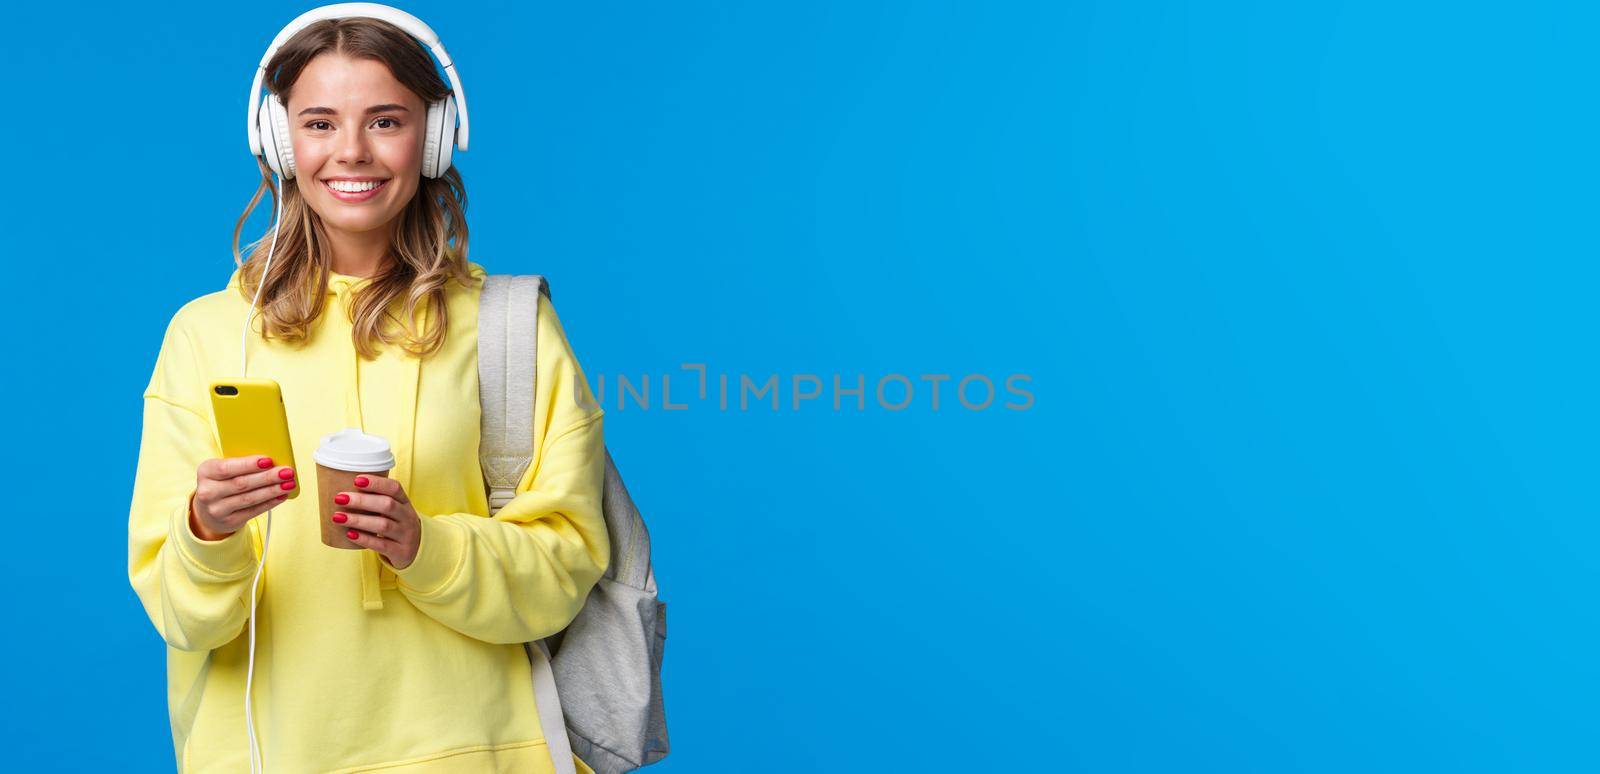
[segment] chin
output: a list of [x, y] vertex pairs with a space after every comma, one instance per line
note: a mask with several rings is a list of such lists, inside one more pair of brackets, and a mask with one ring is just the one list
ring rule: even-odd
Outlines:
[[337, 202], [329, 202], [313, 208], [326, 226], [344, 231], [357, 233], [373, 230], [384, 226], [400, 214], [398, 210], [394, 212], [381, 211], [368, 207], [356, 207]]
[[358, 219], [324, 219], [324, 223], [329, 227], [348, 233], [362, 233], [382, 228], [389, 223], [391, 219], [377, 220], [366, 218]]

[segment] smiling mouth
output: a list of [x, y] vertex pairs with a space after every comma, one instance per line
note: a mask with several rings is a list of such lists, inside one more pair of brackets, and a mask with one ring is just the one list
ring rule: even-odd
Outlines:
[[358, 203], [372, 198], [388, 184], [389, 180], [356, 182], [344, 181], [323, 180], [322, 183], [327, 191], [337, 199], [349, 203]]

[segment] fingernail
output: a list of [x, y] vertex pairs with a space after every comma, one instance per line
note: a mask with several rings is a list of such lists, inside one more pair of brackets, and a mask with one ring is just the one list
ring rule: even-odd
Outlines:
[[339, 512], [335, 512], [331, 517], [333, 522], [341, 524], [347, 522], [348, 517], [346, 514]]
[[275, 498], [275, 499], [280, 501], [285, 500], [287, 499], [287, 495], [281, 495]]
[[347, 537], [351, 540], [357, 540], [359, 537], [359, 533], [355, 530], [352, 529], [347, 532]]
[[280, 484], [280, 488], [283, 490], [289, 490], [294, 489], [295, 485], [295, 481], [289, 480], [291, 481], [285, 481]]
[[364, 476], [359, 476], [354, 479], [354, 484], [359, 487], [364, 487], [368, 486], [369, 482], [368, 478]]
[[269, 458], [263, 457], [258, 460], [257, 464], [259, 468], [264, 469], [269, 468], [273, 466], [273, 461]]
[[337, 493], [334, 498], [335, 503], [341, 505], [345, 505], [350, 502], [350, 498], [348, 494], [344, 493]]
[[279, 478], [286, 480], [294, 478], [295, 474], [292, 468], [284, 468], [278, 472]]

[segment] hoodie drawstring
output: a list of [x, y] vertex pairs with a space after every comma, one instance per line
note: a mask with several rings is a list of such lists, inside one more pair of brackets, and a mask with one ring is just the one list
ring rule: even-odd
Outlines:
[[[415, 416], [420, 373], [420, 358], [400, 350], [392, 354], [399, 360], [399, 372], [392, 384], [385, 383], [385, 389], [393, 389], [400, 404], [386, 427], [370, 428], [366, 425], [362, 403], [360, 399], [362, 363], [352, 343], [346, 382], [348, 386], [345, 413], [347, 426], [357, 427], [364, 432], [374, 432], [389, 441], [396, 458], [396, 466], [389, 474], [409, 493], [415, 440]], [[361, 603], [364, 611], [383, 610], [382, 590], [398, 588], [395, 573], [375, 550], [365, 549], [359, 552], [359, 570], [361, 586]], [[341, 321], [348, 320], [348, 308], [352, 282], [336, 276], [330, 280], [330, 291], [334, 292], [339, 306], [333, 313], [338, 314]], [[426, 325], [427, 307], [419, 309], [419, 324]]]

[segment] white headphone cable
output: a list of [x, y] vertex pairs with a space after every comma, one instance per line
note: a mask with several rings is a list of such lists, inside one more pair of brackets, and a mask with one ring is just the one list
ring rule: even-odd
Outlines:
[[[249, 631], [249, 654], [244, 709], [250, 747], [252, 773], [265, 772], [264, 758], [255, 734], [251, 702], [251, 693], [255, 647], [256, 601], [256, 591], [265, 564], [267, 549], [270, 544], [271, 520], [272, 508], [266, 511], [266, 524], [261, 557], [250, 590], [251, 610], [248, 623]], [[281, 175], [277, 178], [276, 203], [276, 216], [273, 223], [273, 235], [265, 265], [258, 279], [258, 287], [247, 315], [241, 337], [241, 377], [247, 377], [247, 342], [251, 323], [259, 298], [267, 280], [281, 222], [283, 193]]]

